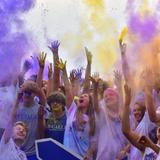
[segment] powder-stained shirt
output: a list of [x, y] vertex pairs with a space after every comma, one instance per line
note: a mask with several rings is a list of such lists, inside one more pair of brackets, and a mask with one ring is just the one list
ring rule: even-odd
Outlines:
[[27, 160], [27, 158], [24, 152], [21, 150], [20, 150], [19, 146], [18, 148], [11, 137], [10, 140], [6, 143], [5, 144], [4, 137], [3, 135], [2, 138], [0, 142], [0, 160]]
[[83, 157], [87, 150], [89, 146], [89, 123], [86, 117], [86, 122], [82, 128], [80, 129], [82, 130], [77, 130], [77, 128], [75, 124], [76, 119], [76, 115], [77, 107], [75, 103], [73, 102], [70, 107], [67, 113], [67, 120], [65, 132], [64, 137], [64, 144], [65, 146], [73, 151]]
[[66, 124], [66, 120], [67, 118], [65, 112], [64, 115], [62, 117], [54, 119], [51, 115], [48, 119], [46, 119], [45, 135], [46, 138], [52, 138], [63, 144], [64, 133]]
[[22, 121], [27, 124], [28, 128], [28, 131], [26, 139], [23, 145], [22, 144], [22, 149], [27, 155], [28, 156], [34, 154], [35, 154], [35, 141], [37, 138], [37, 134], [38, 118], [38, 114], [39, 104], [35, 101], [34, 105], [29, 107], [24, 106], [22, 102], [20, 105], [17, 113], [16, 120], [18, 121]]

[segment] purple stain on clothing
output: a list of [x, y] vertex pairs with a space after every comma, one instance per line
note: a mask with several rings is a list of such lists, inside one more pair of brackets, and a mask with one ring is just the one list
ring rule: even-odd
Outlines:
[[138, 35], [138, 37], [142, 42], [146, 42], [151, 40], [156, 34], [158, 30], [157, 25], [158, 27], [158, 22], [155, 15], [144, 15], [143, 17], [138, 14], [134, 14], [130, 16], [129, 23], [129, 28], [130, 32], [136, 35]]
[[35, 0], [3, 0], [1, 1], [0, 2], [0, 64], [1, 62], [0, 73], [1, 73], [0, 82], [8, 80], [8, 76], [11, 77], [15, 78], [17, 75], [20, 69], [22, 59], [28, 52], [32, 50], [31, 47], [33, 42], [30, 33], [25, 30], [24, 19], [23, 21], [22, 14], [23, 14], [30, 10], [35, 4]]

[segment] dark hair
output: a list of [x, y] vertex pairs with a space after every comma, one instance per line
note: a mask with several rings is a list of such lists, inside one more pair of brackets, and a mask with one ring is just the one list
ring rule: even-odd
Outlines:
[[54, 91], [56, 92], [51, 93], [49, 97], [47, 98], [47, 102], [50, 107], [52, 105], [50, 104], [56, 102], [62, 104], [64, 107], [66, 105], [66, 101], [65, 96], [62, 92], [58, 91]]
[[146, 107], [143, 101], [139, 101], [138, 103], [138, 101], [133, 104], [135, 105], [139, 105], [141, 108], [142, 113], [145, 113], [146, 109]]
[[[95, 126], [96, 128], [95, 123], [95, 113], [93, 105], [93, 100], [91, 95], [85, 92], [82, 94], [88, 94], [89, 98], [89, 105], [87, 111], [86, 115], [87, 114], [89, 118], [89, 126], [90, 130], [89, 128], [89, 134], [90, 136], [94, 136], [95, 132]], [[77, 108], [77, 114], [76, 112], [77, 116], [76, 114], [77, 117], [79, 115], [79, 111]]]

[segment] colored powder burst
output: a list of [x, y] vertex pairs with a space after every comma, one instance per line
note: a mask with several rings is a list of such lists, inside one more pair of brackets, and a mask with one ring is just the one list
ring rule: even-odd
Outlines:
[[128, 30], [127, 27], [124, 27], [121, 32], [119, 39], [120, 43], [122, 43], [124, 38], [127, 34]]
[[132, 73], [132, 77], [134, 77], [133, 84], [132, 85], [135, 90], [142, 89], [143, 87], [143, 82], [140, 77], [142, 70], [143, 70], [147, 67], [149, 67], [154, 70], [158, 70], [156, 69], [159, 68], [159, 57], [157, 53], [159, 49], [157, 49], [160, 44], [159, 42], [158, 17], [157, 12], [150, 8], [148, 1], [144, 0], [142, 4], [138, 6], [138, 7], [132, 4], [132, 9], [127, 12], [129, 17], [128, 22], [128, 26], [130, 42], [129, 47], [126, 52], [130, 53], [127, 55], [129, 60], [130, 68], [130, 69]]
[[157, 34], [158, 30], [158, 22], [155, 15], [144, 15], [143, 17], [139, 14], [138, 13], [136, 14], [131, 15], [130, 19], [129, 20], [129, 25], [128, 23], [129, 31], [130, 31], [132, 35], [133, 34], [137, 35], [139, 40], [143, 42], [145, 42], [149, 41]]
[[[99, 4], [97, 0], [95, 5], [93, 6], [94, 5], [89, 5], [89, 3], [86, 3], [88, 8], [90, 9], [90, 17], [89, 21], [90, 21], [93, 27], [93, 34], [95, 33], [99, 40], [95, 41], [95, 44], [93, 48], [95, 61], [94, 59], [94, 64], [98, 69], [99, 72], [103, 74], [104, 77], [112, 67], [115, 62], [116, 58], [116, 54], [117, 38], [116, 32], [113, 28], [117, 28], [115, 21], [110, 17], [105, 15], [105, 4], [103, 0], [102, 2], [101, 0]], [[86, 1], [89, 2], [87, 1], [92, 2], [91, 0]]]
[[89, 6], [90, 8], [94, 7], [92, 8], [100, 10], [104, 9], [104, 0], [84, 0], [84, 1], [88, 7]]
[[75, 54], [81, 53], [84, 46], [88, 46], [89, 51], [90, 49], [93, 55], [93, 62], [92, 69], [102, 73], [103, 77], [107, 74], [108, 70], [110, 70], [114, 63], [116, 59], [117, 36], [117, 31], [114, 30], [114, 28], [117, 28], [116, 23], [112, 18], [107, 15], [106, 14], [105, 1], [103, 0], [97, 1], [99, 0], [83, 0], [83, 5], [85, 9], [83, 13], [85, 16], [82, 17], [80, 21], [79, 32], [74, 34], [73, 33], [69, 33], [65, 34], [62, 40], [63, 45], [66, 45], [67, 50], [69, 51], [69, 55], [73, 57], [74, 58], [78, 56]]
[[25, 54], [31, 51], [31, 47], [33, 42], [31, 38], [31, 36], [29, 32], [25, 31], [24, 21], [21, 17], [22, 14], [29, 11], [34, 5], [35, 4], [35, 0], [2, 0], [4, 1], [0, 1], [0, 35], [1, 39], [0, 40], [0, 64], [1, 62], [0, 73], [1, 73], [0, 82], [5, 81], [10, 79], [8, 77], [16, 78], [15, 77], [18, 73], [20, 69], [21, 61]]

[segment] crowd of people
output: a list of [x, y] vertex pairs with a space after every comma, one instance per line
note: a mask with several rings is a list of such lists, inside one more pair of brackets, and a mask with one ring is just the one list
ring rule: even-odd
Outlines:
[[140, 78], [143, 82], [143, 86], [141, 91], [137, 92], [133, 86], [132, 77], [126, 55], [127, 46], [123, 41], [119, 41], [120, 51], [122, 64], [121, 65], [122, 71], [118, 70], [114, 71], [114, 79], [112, 83], [107, 80], [102, 79], [98, 73], [91, 74], [92, 58], [92, 53], [85, 47], [86, 59], [87, 63], [83, 79], [83, 69], [73, 69], [68, 76], [67, 69], [67, 63], [60, 58], [58, 51], [60, 44], [58, 41], [53, 41], [49, 47], [53, 54], [53, 64], [48, 65], [48, 81], [43, 79], [45, 63], [47, 54], [43, 52], [37, 57], [39, 68], [37, 75], [32, 75], [27, 79], [24, 78], [26, 73], [31, 67], [29, 62], [25, 61], [22, 70], [16, 78], [12, 78], [0, 83], [1, 95], [3, 90], [12, 85], [14, 91], [12, 92], [14, 99], [14, 103], [8, 102], [11, 97], [6, 97], [0, 101], [0, 108], [5, 107], [5, 105], [9, 105], [8, 116], [8, 121], [1, 125], [0, 150], [0, 160], [32, 160], [36, 159], [35, 140], [45, 138], [51, 138], [62, 144], [67, 148], [81, 156], [85, 160], [160, 160], [160, 109], [160, 76], [157, 69], [156, 71], [151, 68], [145, 68]]

